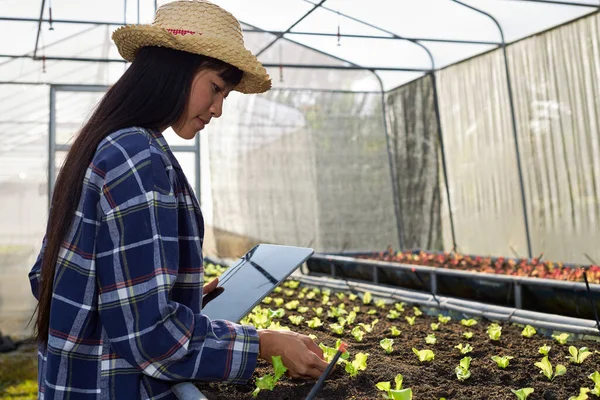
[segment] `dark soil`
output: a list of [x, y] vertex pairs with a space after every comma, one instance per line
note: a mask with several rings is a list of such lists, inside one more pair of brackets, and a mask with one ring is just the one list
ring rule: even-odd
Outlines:
[[[568, 346], [587, 347], [592, 351], [600, 349], [600, 343], [592, 340], [569, 341], [566, 345], [561, 345], [551, 338], [538, 333], [532, 338], [521, 337], [522, 327], [502, 322], [502, 334], [499, 342], [489, 340], [486, 330], [491, 321], [479, 319], [477, 326], [463, 327], [455, 316], [448, 324], [440, 324], [440, 329], [434, 332], [430, 327], [430, 322], [438, 322], [437, 317], [424, 314], [416, 319], [415, 325], [410, 326], [404, 317], [413, 315], [412, 305], [406, 305], [405, 310], [398, 319], [390, 320], [385, 317], [394, 304], [389, 304], [384, 308], [377, 308], [374, 304], [364, 306], [359, 296], [353, 303], [346, 298], [344, 302], [348, 311], [359, 304], [362, 310], [358, 314], [354, 325], [345, 328], [343, 339], [348, 343], [352, 359], [357, 352], [368, 352], [367, 369], [351, 379], [342, 366], [338, 366], [331, 375], [317, 398], [322, 399], [381, 399], [383, 393], [375, 388], [376, 383], [382, 381], [392, 381], [399, 372], [404, 378], [403, 387], [412, 389], [414, 399], [517, 399], [510, 390], [531, 387], [536, 391], [528, 399], [566, 400], [571, 396], [578, 396], [580, 387], [593, 388], [594, 384], [587, 376], [596, 371], [600, 371], [600, 355], [595, 353], [579, 365], [570, 364]], [[321, 298], [318, 294], [314, 300], [300, 299], [300, 304], [311, 308], [306, 314], [286, 310], [286, 316], [279, 322], [298, 332], [317, 335], [317, 342], [333, 347], [338, 336], [329, 331], [329, 324], [336, 321], [326, 317], [327, 306], [323, 306], [322, 327], [315, 329], [308, 328], [306, 321], [316, 316], [311, 307], [321, 306]], [[272, 372], [271, 364], [260, 360], [251, 380], [246, 385], [198, 384], [198, 388], [210, 399], [250, 399], [254, 386], [254, 379]], [[315, 381], [294, 380], [283, 376], [272, 392], [262, 390], [257, 399], [297, 400], [306, 398]], [[550, 382], [533, 364], [544, 357], [537, 350], [545, 344], [551, 346], [549, 357], [552, 367], [562, 363], [568, 371]], [[456, 378], [455, 369], [463, 355], [453, 346], [468, 343], [475, 349], [466, 356], [472, 357], [471, 368], [472, 377], [462, 383]], [[361, 343], [356, 342], [350, 333], [352, 327], [361, 322], [369, 323], [376, 318], [380, 321]], [[421, 363], [412, 351], [413, 346], [418, 349], [432, 349], [435, 354], [435, 361]], [[506, 370], [501, 370], [491, 358], [495, 355], [514, 357]], [[385, 337], [394, 339], [394, 351], [388, 356], [378, 342]], [[287, 318], [291, 315], [303, 315], [305, 319], [300, 326], [294, 326]], [[436, 345], [426, 345], [424, 338], [433, 332], [437, 339]], [[392, 337], [388, 330], [393, 325], [403, 332], [397, 337]], [[273, 293], [271, 297], [282, 297], [287, 302], [297, 296], [288, 297], [283, 293]], [[332, 292], [330, 300], [334, 307], [341, 302]], [[471, 331], [475, 334], [468, 341], [461, 335], [466, 331]], [[377, 315], [366, 315], [369, 309], [377, 309]], [[272, 303], [265, 307], [278, 308]], [[590, 399], [598, 398], [590, 394]]]

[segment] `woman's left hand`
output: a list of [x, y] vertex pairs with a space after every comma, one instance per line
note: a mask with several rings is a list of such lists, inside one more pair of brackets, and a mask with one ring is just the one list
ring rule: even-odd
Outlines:
[[218, 284], [218, 277], [208, 283], [203, 286], [203, 295], [206, 295], [213, 291], [217, 286]]

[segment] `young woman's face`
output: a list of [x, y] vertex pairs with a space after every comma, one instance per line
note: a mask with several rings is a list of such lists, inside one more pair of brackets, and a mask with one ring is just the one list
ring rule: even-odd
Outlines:
[[172, 127], [176, 134], [184, 139], [191, 139], [208, 124], [213, 117], [217, 118], [221, 116], [223, 103], [224, 100], [232, 89], [219, 75], [219, 73], [212, 70], [204, 70], [197, 73], [192, 83], [190, 97], [186, 109], [180, 119]]

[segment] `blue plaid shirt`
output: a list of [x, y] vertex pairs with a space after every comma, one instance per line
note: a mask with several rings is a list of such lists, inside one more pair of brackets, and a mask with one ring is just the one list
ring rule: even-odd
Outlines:
[[[38, 356], [39, 399], [176, 399], [170, 387], [177, 382], [193, 380], [245, 383], [255, 369], [259, 345], [256, 329], [222, 320], [210, 320], [201, 314], [203, 278], [202, 242], [204, 221], [197, 201], [183, 172], [160, 132], [141, 128], [127, 128], [111, 134], [101, 142], [86, 173], [78, 206], [68, 234], [63, 241], [56, 268], [51, 307], [48, 348], [40, 345]], [[29, 275], [33, 295], [37, 298], [44, 245]]]

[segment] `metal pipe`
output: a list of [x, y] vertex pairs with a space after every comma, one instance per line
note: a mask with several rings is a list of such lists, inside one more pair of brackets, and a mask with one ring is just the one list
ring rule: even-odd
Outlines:
[[41, 32], [41, 26], [44, 12], [45, 4], [45, 0], [42, 0], [40, 15], [38, 22], [38, 25], [36, 39], [33, 55], [33, 57], [36, 57], [40, 34]]
[[322, 6], [322, 4], [327, 0], [322, 0], [317, 4], [313, 4], [313, 7], [301, 17], [287, 29], [283, 32], [277, 35], [276, 38], [267, 45], [256, 54], [256, 57], [258, 57], [262, 54], [274, 44], [282, 37], [302, 21], [318, 8]]
[[195, 178], [196, 194], [198, 201], [199, 206], [202, 207], [201, 188], [201, 148], [200, 135], [201, 134], [197, 133], [195, 139], [195, 146], [193, 146], [192, 150], [195, 154], [196, 157], [195, 168], [196, 177]]
[[470, 5], [464, 3], [459, 0], [451, 0], [454, 2], [488, 17], [496, 24], [501, 36], [501, 46], [503, 53], [509, 101], [515, 148], [519, 180], [521, 191], [521, 196], [526, 237], [528, 254], [530, 259], [532, 256], [532, 248], [528, 217], [527, 206], [525, 192], [524, 183], [518, 139], [513, 95], [508, 62], [505, 39], [503, 29], [496, 19], [490, 14]]
[[51, 85], [50, 90], [49, 108], [50, 106], [49, 114], [48, 149], [48, 210], [50, 210], [52, 199], [54, 181], [56, 172], [55, 169], [55, 151], [56, 139], [55, 141], [56, 133], [56, 88]]
[[[590, 7], [597, 8], [598, 6], [591, 4], [587, 3], [575, 2], [560, 1], [544, 0], [519, 0], [517, 1], [523, 2], [527, 2], [542, 3], [559, 5], [564, 6]], [[513, 1], [515, 0], [510, 0]]]

